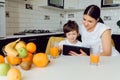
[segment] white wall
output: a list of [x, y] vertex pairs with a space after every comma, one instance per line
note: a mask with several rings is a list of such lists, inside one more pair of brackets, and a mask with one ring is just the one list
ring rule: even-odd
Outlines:
[[[6, 21], [7, 25], [6, 23], [7, 31], [7, 35], [12, 34], [16, 32], [24, 31], [26, 29], [39, 29], [54, 30], [62, 29], [62, 24], [60, 24], [60, 21], [63, 20], [64, 17], [62, 17], [59, 15], [64, 13], [63, 12], [58, 10], [46, 9], [38, 7], [38, 5], [35, 5], [30, 2], [30, 0], [25, 1], [23, 0], [6, 0], [6, 12], [10, 13], [9, 14], [9, 17], [6, 17]], [[25, 4], [27, 3], [30, 4], [34, 7], [33, 8], [32, 10], [28, 9], [25, 8]], [[45, 20], [45, 16], [49, 16], [50, 18], [49, 20]]]
[[[116, 34], [120, 34], [120, 29], [117, 25], [117, 21], [120, 20], [120, 8], [105, 8], [107, 9], [102, 9], [102, 10], [101, 14], [104, 21], [106, 25], [109, 25], [107, 26], [111, 27], [112, 31], [112, 33]], [[110, 20], [106, 20], [105, 16], [110, 16], [112, 18]]]
[[[116, 24], [119, 19], [120, 21], [120, 9], [118, 8], [102, 8], [101, 11], [101, 17], [107, 26], [111, 27], [112, 31], [112, 34], [120, 34], [120, 28], [116, 25], [118, 24]], [[83, 10], [75, 12], [70, 12], [66, 13], [66, 21], [69, 20], [75, 20], [80, 26], [82, 24], [82, 20], [83, 16], [82, 18], [83, 14]], [[70, 18], [69, 19], [68, 14], [74, 14], [74, 18]], [[110, 21], [109, 18], [105, 19], [107, 18], [105, 17], [110, 17]]]
[[[69, 19], [77, 21], [79, 25], [82, 23], [83, 10], [76, 11], [70, 12], [66, 12], [59, 10], [47, 9], [39, 7], [37, 6], [39, 5], [33, 4], [29, 1], [31, 0], [23, 1], [25, 0], [6, 0], [6, 13], [7, 11], [9, 13], [9, 17], [6, 17], [6, 20], [7, 34], [13, 34], [13, 33], [22, 31], [26, 29], [42, 29], [55, 30], [62, 29], [63, 24], [69, 20]], [[106, 25], [110, 26], [112, 28], [112, 32], [118, 34], [120, 34], [120, 30], [116, 24], [117, 21], [120, 20], [120, 9], [118, 8], [112, 9], [114, 8], [105, 8], [107, 9], [102, 9], [101, 15], [103, 16], [101, 16], [104, 20], [104, 17], [109, 16], [111, 17], [111, 20], [106, 20], [104, 21]], [[26, 3], [32, 4], [33, 8], [32, 10], [26, 9], [25, 6]], [[49, 21], [44, 19], [46, 15], [50, 17]], [[74, 16], [70, 16], [72, 14], [74, 14]], [[69, 13], [69, 16], [68, 15]]]

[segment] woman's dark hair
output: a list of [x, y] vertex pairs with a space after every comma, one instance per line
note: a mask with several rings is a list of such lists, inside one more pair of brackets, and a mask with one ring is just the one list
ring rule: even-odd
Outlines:
[[100, 9], [98, 6], [94, 5], [91, 5], [87, 7], [84, 12], [84, 15], [88, 15], [97, 20], [98, 19], [100, 20], [98, 22], [104, 23], [100, 16], [100, 12], [101, 14]]
[[77, 30], [79, 30], [79, 26], [78, 25], [75, 21], [69, 20], [65, 25], [64, 23], [63, 30], [65, 34], [69, 32], [74, 30], [78, 32], [76, 33], [80, 32]]

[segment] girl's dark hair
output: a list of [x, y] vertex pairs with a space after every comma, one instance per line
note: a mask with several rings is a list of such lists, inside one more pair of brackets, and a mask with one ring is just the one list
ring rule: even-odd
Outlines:
[[69, 20], [65, 25], [64, 23], [63, 30], [65, 34], [69, 32], [74, 30], [78, 32], [76, 33], [80, 32], [77, 30], [79, 30], [79, 26], [78, 25], [75, 21]]
[[97, 20], [98, 19], [100, 20], [98, 22], [104, 23], [100, 16], [100, 8], [98, 6], [94, 5], [91, 5], [87, 7], [84, 12], [84, 15], [88, 15]]

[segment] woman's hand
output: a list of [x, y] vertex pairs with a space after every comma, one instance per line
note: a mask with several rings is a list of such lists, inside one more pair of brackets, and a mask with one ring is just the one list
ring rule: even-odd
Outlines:
[[87, 56], [87, 55], [81, 48], [80, 50], [80, 54], [77, 53], [73, 51], [69, 51], [71, 52], [69, 54], [72, 56]]

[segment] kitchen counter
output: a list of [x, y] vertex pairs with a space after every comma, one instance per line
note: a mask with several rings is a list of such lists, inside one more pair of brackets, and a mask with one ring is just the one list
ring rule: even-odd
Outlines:
[[50, 33], [46, 33], [34, 34], [35, 33], [31, 34], [33, 33], [28, 34], [28, 33], [24, 35], [8, 35], [4, 38], [0, 38], [0, 40], [12, 38], [19, 38], [24, 37], [28, 37], [41, 36], [49, 35], [53, 35], [57, 34], [55, 35], [60, 34], [65, 34], [62, 32], [52, 32]]
[[3, 46], [4, 46], [9, 43], [18, 39], [18, 38], [22, 39], [20, 40], [23, 41], [27, 43], [30, 42], [34, 42], [36, 44], [37, 48], [36, 52], [45, 52], [48, 41], [51, 36], [62, 37], [64, 36], [64, 33], [62, 32], [53, 32], [49, 33], [42, 33], [38, 34], [32, 33], [34, 34], [29, 33], [31, 34], [21, 35], [9, 35], [4, 38], [1, 38], [0, 41], [0, 46], [1, 44], [0, 48], [0, 52], [3, 56], [4, 55], [2, 51]]

